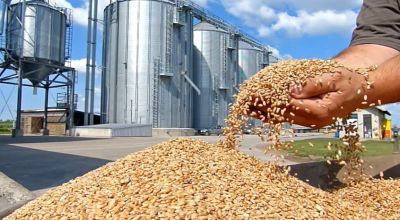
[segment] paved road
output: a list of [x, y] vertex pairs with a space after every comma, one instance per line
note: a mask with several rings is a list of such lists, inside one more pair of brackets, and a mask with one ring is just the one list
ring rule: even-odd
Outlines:
[[[41, 193], [45, 191], [49, 188], [57, 186], [94, 169], [131, 153], [139, 151], [158, 143], [168, 140], [168, 137], [124, 137], [108, 139], [67, 137], [43, 137], [39, 136], [21, 137], [15, 139], [5, 136], [0, 136], [0, 171], [1, 171], [27, 188], [27, 189]], [[259, 147], [260, 141], [258, 137], [250, 135], [243, 140], [241, 150], [245, 153], [252, 155], [264, 161], [271, 161], [271, 155], [265, 155]], [[217, 136], [197, 136], [191, 138], [199, 138], [214, 144], [218, 140]], [[294, 164], [290, 161], [282, 161], [286, 164]], [[298, 137], [295, 139], [305, 139], [311, 137]], [[311, 138], [322, 137], [320, 136], [314, 136]]]

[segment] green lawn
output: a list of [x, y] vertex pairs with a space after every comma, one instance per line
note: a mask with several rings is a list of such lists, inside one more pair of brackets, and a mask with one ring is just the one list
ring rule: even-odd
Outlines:
[[[321, 139], [315, 139], [295, 141], [293, 144], [293, 149], [289, 150], [296, 155], [301, 156], [307, 156], [311, 155], [318, 156], [326, 156], [328, 151], [326, 147], [329, 141], [331, 144], [340, 143], [340, 139], [319, 138]], [[381, 141], [370, 140], [362, 142], [366, 148], [366, 152], [363, 153], [363, 156], [375, 156], [391, 154], [393, 150], [393, 143], [388, 141]], [[315, 146], [311, 147], [309, 143], [311, 143]]]
[[12, 122], [0, 122], [0, 134], [7, 134], [11, 133], [12, 128], [13, 126]]

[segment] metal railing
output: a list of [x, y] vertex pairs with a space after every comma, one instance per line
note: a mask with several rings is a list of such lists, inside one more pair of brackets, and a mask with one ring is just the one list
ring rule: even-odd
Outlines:
[[73, 17], [72, 10], [70, 9], [64, 8], [63, 10], [65, 13], [67, 17], [66, 26], [66, 31], [65, 38], [66, 36], [65, 49], [65, 58], [66, 60], [70, 60], [72, 51], [72, 45], [73, 27]]
[[228, 22], [209, 11], [205, 9], [199, 5], [189, 0], [177, 0], [177, 7], [184, 8], [186, 8], [192, 11], [194, 16], [200, 20], [202, 21], [206, 21], [218, 27], [223, 29], [232, 34], [240, 36], [241, 40], [245, 42], [249, 43], [267, 52], [271, 52], [271, 50], [268, 46], [263, 44], [238, 28], [229, 23]]

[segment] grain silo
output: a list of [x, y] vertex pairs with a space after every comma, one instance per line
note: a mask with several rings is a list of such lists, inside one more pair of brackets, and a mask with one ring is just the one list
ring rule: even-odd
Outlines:
[[[65, 62], [65, 55], [67, 16], [63, 11], [51, 6], [42, 0], [34, 0], [23, 3], [19, 3], [11, 5], [8, 14], [8, 18], [6, 30], [6, 47], [8, 52], [5, 57], [6, 61], [11, 62], [21, 59], [23, 62], [21, 67], [23, 76], [31, 81], [33, 85], [36, 85], [54, 71], [54, 68], [49, 65], [58, 65], [63, 66]], [[21, 17], [24, 22], [23, 27], [21, 24]]]
[[260, 48], [249, 43], [243, 41], [239, 41], [239, 54], [238, 59], [239, 59], [238, 63], [239, 67], [238, 76], [238, 83], [241, 83], [263, 68], [264, 68], [265, 64], [264, 57], [264, 51]]
[[178, 9], [174, 1], [158, 0], [142, 0], [130, 1], [126, 0], [113, 2], [105, 8], [104, 18], [103, 71], [101, 111], [103, 123], [134, 124], [152, 124], [156, 128], [192, 128], [192, 96], [193, 90], [190, 86], [192, 74], [192, 15], [187, 11]]
[[229, 105], [232, 101], [233, 90], [236, 83], [237, 69], [238, 45], [237, 36], [213, 25], [206, 22], [202, 22], [194, 26], [194, 78], [195, 83], [200, 89], [201, 95], [194, 94], [194, 128], [201, 129], [215, 128], [225, 126], [224, 120], [227, 117]]
[[[239, 44], [239, 52], [238, 60], [239, 58], [238, 66], [239, 64], [238, 79], [238, 83], [237, 87], [239, 87], [241, 83], [249, 78], [268, 65], [269, 65], [269, 61], [268, 57], [269, 55], [269, 51], [267, 47], [257, 44], [246, 42], [240, 39]], [[254, 119], [250, 119], [248, 123], [252, 126], [261, 127], [262, 125], [262, 121]]]
[[[0, 64], [2, 70], [0, 76], [0, 83], [15, 85], [18, 87], [17, 98], [17, 110], [15, 128], [13, 131], [13, 136], [18, 136], [23, 135], [23, 129], [21, 129], [22, 95], [22, 86], [34, 87], [34, 95], [37, 87], [45, 89], [43, 125], [39, 122], [39, 127], [43, 131], [43, 135], [49, 135], [48, 127], [49, 89], [66, 87], [66, 92], [58, 94], [56, 102], [57, 107], [65, 109], [68, 115], [66, 121], [66, 128], [70, 128], [73, 124], [73, 113], [76, 106], [74, 90], [75, 78], [75, 70], [66, 64], [70, 56], [72, 36], [72, 14], [71, 10], [50, 5], [47, 1], [41, 0], [29, 0], [31, 1], [20, 0], [20, 1], [7, 7], [7, 20], [5, 32], [6, 41], [4, 47], [0, 50], [4, 56], [4, 62]], [[30, 80], [31, 84], [24, 82], [24, 78]]]

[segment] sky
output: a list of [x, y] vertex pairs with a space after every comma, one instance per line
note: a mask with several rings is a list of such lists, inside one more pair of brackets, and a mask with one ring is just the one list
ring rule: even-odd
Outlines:
[[[219, 17], [236, 26], [259, 41], [272, 47], [275, 54], [282, 58], [304, 59], [311, 58], [329, 59], [348, 46], [356, 22], [356, 18], [363, 0], [349, 0], [345, 1], [329, 0], [211, 0], [192, 0]], [[49, 0], [51, 4], [72, 9], [74, 18], [72, 50], [72, 65], [78, 72], [78, 83], [76, 89], [78, 96], [78, 109], [83, 110], [86, 60], [86, 38], [87, 20], [88, 0]], [[0, 119], [10, 119], [15, 117], [16, 88], [5, 85], [0, 85]], [[44, 107], [43, 92], [39, 90], [38, 95], [32, 95], [32, 88], [24, 88], [22, 109], [39, 109]], [[95, 110], [99, 112], [100, 100], [100, 80], [102, 37], [102, 25], [100, 20], [98, 31], [97, 66], [95, 98]], [[400, 104], [383, 106], [391, 112], [394, 124], [400, 125]], [[103, 9], [109, 4], [111, 0], [99, 0], [99, 19], [103, 18]], [[62, 90], [50, 91], [50, 106], [55, 103], [56, 94]], [[8, 99], [8, 105], [4, 105]]]

